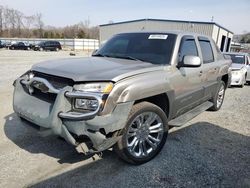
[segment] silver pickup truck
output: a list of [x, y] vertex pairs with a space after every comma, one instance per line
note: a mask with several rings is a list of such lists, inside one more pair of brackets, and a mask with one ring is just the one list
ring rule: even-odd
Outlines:
[[139, 32], [118, 34], [113, 37], [89, 58], [55, 60], [36, 64], [27, 72], [14, 81], [15, 88], [14, 93], [13, 108], [17, 115], [43, 128], [43, 131], [49, 132], [62, 137], [69, 143], [75, 146], [78, 151], [87, 154], [100, 152], [112, 147], [122, 159], [133, 164], [141, 164], [150, 160], [158, 154], [166, 141], [169, 128], [174, 127], [179, 127], [202, 112], [208, 109], [216, 111], [221, 108], [227, 86], [230, 82], [229, 68], [232, 60], [225, 60], [219, 49], [211, 38], [197, 34], [182, 32]]

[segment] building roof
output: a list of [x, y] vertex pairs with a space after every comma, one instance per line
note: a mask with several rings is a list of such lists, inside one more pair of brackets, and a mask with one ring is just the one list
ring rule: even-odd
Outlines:
[[186, 23], [202, 24], [204, 24], [215, 25], [233, 34], [233, 32], [220, 25], [215, 22], [209, 22], [193, 21], [178, 20], [174, 20], [158, 19], [138, 19], [136, 20], [126, 21], [114, 23], [104, 24], [100, 25], [100, 27], [105, 26], [115, 25], [127, 23], [139, 22], [144, 21], [154, 21], [167, 22], [171, 22]]

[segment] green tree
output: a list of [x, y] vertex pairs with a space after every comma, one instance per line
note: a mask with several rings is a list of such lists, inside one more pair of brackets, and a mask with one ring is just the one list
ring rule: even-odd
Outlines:
[[55, 37], [54, 32], [51, 31], [49, 37], [50, 38], [54, 38]]
[[32, 33], [34, 37], [38, 37], [38, 32], [35, 28], [32, 32]]
[[44, 38], [48, 38], [49, 37], [49, 33], [46, 31], [45, 30], [43, 37]]
[[61, 38], [65, 38], [65, 36], [63, 32], [61, 35]]
[[60, 33], [57, 32], [55, 36], [55, 38], [61, 38]]
[[250, 43], [250, 33], [245, 33], [247, 34], [242, 35], [240, 42], [243, 43]]
[[82, 30], [78, 31], [77, 36], [79, 38], [85, 38], [86, 37], [86, 33], [81, 29]]

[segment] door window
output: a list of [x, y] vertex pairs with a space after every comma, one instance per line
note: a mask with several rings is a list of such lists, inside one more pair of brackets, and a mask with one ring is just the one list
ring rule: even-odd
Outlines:
[[193, 37], [183, 37], [179, 51], [179, 62], [182, 62], [184, 57], [185, 56], [189, 55], [198, 56], [197, 46], [196, 45], [195, 41]]
[[199, 40], [199, 42], [201, 49], [203, 59], [203, 63], [210, 63], [214, 61], [214, 57], [212, 47], [210, 43], [210, 41], [206, 40]]

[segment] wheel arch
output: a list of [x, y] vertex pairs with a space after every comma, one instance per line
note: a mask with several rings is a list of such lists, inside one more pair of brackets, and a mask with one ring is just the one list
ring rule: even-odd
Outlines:
[[165, 113], [168, 119], [171, 115], [172, 103], [171, 104], [172, 98], [171, 94], [167, 93], [162, 93], [160, 94], [156, 94], [158, 95], [151, 96], [137, 100], [133, 103], [135, 104], [146, 101], [146, 102], [150, 102], [150, 103], [154, 104], [162, 109]]
[[225, 84], [227, 89], [228, 85], [229, 87], [230, 81], [229, 80], [230, 78], [228, 74], [223, 75], [221, 78], [221, 82], [222, 80]]

